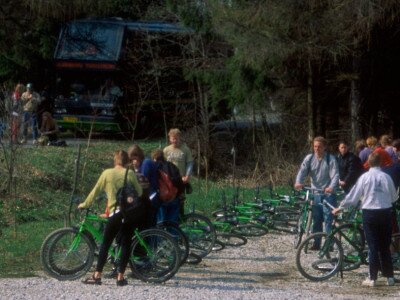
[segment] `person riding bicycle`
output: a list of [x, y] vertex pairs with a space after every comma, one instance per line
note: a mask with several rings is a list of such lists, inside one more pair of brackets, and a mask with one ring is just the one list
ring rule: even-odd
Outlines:
[[[324, 201], [324, 199], [332, 205], [336, 207], [336, 197], [334, 193], [335, 188], [337, 188], [339, 180], [339, 173], [337, 161], [334, 156], [326, 152], [327, 142], [325, 138], [320, 136], [313, 139], [313, 153], [306, 156], [303, 161], [296, 177], [295, 189], [299, 190], [303, 188], [305, 179], [309, 175], [311, 179], [311, 187], [316, 190], [323, 191], [323, 193], [316, 191], [314, 198], [316, 200]], [[333, 216], [329, 210], [321, 205], [313, 205], [312, 211], [313, 221], [312, 233], [322, 232], [323, 226], [323, 221], [325, 224], [325, 232], [329, 233], [331, 231]], [[320, 248], [320, 241], [316, 240], [316, 244], [312, 246], [312, 249], [317, 250]]]
[[[145, 205], [141, 205], [140, 208], [133, 211], [129, 211], [125, 213], [117, 206], [117, 193], [124, 185], [126, 171], [125, 167], [129, 162], [128, 153], [122, 150], [114, 152], [114, 168], [107, 169], [102, 173], [95, 186], [83, 203], [79, 204], [78, 208], [86, 208], [90, 207], [96, 197], [104, 191], [107, 195], [107, 204], [110, 214], [104, 230], [103, 241], [100, 248], [96, 269], [93, 275], [85, 279], [82, 283], [100, 285], [103, 268], [107, 260], [108, 251], [114, 239], [118, 233], [121, 246], [121, 260], [118, 266], [117, 282], [117, 286], [123, 286], [128, 284], [124, 278], [124, 274], [129, 258], [132, 238], [134, 233], [134, 228], [139, 227], [145, 222]], [[142, 189], [137, 180], [135, 173], [129, 169], [127, 176], [127, 180], [135, 189], [139, 198], [142, 194]]]
[[396, 189], [390, 176], [382, 171], [380, 167], [382, 158], [378, 151], [369, 155], [368, 159], [368, 163], [370, 167], [369, 171], [363, 174], [359, 179], [354, 187], [337, 208], [332, 211], [333, 214], [337, 214], [344, 208], [356, 205], [361, 200], [363, 227], [368, 245], [369, 249], [369, 277], [364, 280], [362, 285], [373, 287], [376, 283], [378, 272], [380, 270], [383, 276], [387, 278], [387, 285], [394, 285], [395, 283], [392, 260], [390, 251], [392, 228], [392, 205], [398, 198]]

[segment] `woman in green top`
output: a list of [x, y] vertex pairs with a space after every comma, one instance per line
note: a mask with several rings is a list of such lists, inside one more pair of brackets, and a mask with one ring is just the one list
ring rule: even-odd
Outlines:
[[[95, 186], [83, 203], [79, 204], [78, 208], [86, 208], [90, 206], [98, 195], [103, 192], [107, 193], [109, 217], [104, 232], [103, 242], [100, 248], [96, 269], [93, 275], [83, 281], [86, 284], [95, 284], [100, 285], [102, 272], [107, 259], [109, 247], [111, 246], [112, 242], [119, 232], [121, 248], [121, 261], [118, 267], [117, 282], [117, 286], [123, 286], [127, 284], [124, 274], [128, 261], [130, 253], [131, 243], [135, 227], [138, 227], [145, 222], [145, 206], [142, 204], [140, 209], [135, 209], [134, 215], [128, 214], [123, 215], [117, 206], [117, 191], [124, 186], [124, 181], [126, 169], [123, 167], [129, 163], [128, 155], [124, 150], [115, 151], [114, 158], [114, 168], [107, 169], [102, 173]], [[129, 170], [127, 176], [127, 181], [133, 185], [140, 197], [142, 193], [142, 189], [137, 180], [136, 176], [133, 171]]]

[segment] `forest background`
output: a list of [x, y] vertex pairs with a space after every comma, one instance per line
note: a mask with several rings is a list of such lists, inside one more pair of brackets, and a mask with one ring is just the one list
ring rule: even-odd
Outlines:
[[[352, 143], [370, 135], [390, 134], [394, 137], [400, 136], [400, 123], [398, 119], [400, 88], [399, 82], [400, 74], [400, 7], [397, 0], [267, 0], [263, 1], [227, 0], [169, 0], [165, 1], [111, 0], [16, 0], [10, 1], [0, 0], [0, 79], [3, 94], [11, 90], [17, 82], [28, 82], [34, 80], [37, 87], [43, 87], [53, 71], [52, 62], [60, 28], [70, 20], [93, 17], [118, 17], [134, 20], [152, 20], [181, 23], [193, 29], [198, 53], [196, 63], [185, 66], [186, 79], [195, 83], [199, 91], [199, 125], [186, 131], [186, 139], [194, 151], [198, 164], [197, 173], [206, 178], [242, 178], [247, 187], [271, 182], [275, 185], [285, 184], [292, 179], [302, 157], [310, 150], [309, 143], [313, 136], [322, 135], [329, 139], [333, 152], [339, 139], [346, 139]], [[41, 205], [45, 206], [54, 195], [54, 190], [63, 194], [61, 203], [68, 202], [67, 191], [71, 191], [74, 151], [69, 151], [68, 159], [58, 160], [58, 152], [19, 149], [10, 150], [2, 143], [1, 176], [8, 178], [2, 186], [0, 207], [3, 215], [0, 225], [6, 226], [46, 219], [49, 215], [49, 208], [40, 212], [32, 209]], [[248, 120], [252, 123], [247, 132], [241, 132], [228, 141], [210, 125], [222, 103], [231, 111], [230, 118]], [[92, 151], [87, 157], [94, 156], [99, 161], [86, 176], [93, 176], [90, 185], [94, 183], [94, 179], [107, 164], [101, 161], [100, 153], [109, 146]], [[37, 183], [26, 184], [33, 175], [45, 180], [46, 186]], [[51, 157], [55, 161], [43, 170], [45, 158]], [[21, 155], [32, 160], [20, 159], [18, 165], [13, 165]], [[66, 206], [57, 208], [57, 217]], [[35, 219], [33, 212], [42, 216]], [[36, 192], [35, 187], [44, 188]], [[89, 185], [82, 190], [87, 192]]]

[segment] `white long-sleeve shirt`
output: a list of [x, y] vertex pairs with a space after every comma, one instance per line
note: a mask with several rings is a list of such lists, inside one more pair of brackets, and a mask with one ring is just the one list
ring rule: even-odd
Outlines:
[[356, 206], [361, 199], [361, 209], [383, 209], [392, 207], [392, 203], [397, 200], [397, 193], [392, 180], [389, 175], [381, 171], [380, 167], [372, 167], [360, 177], [349, 193], [341, 203], [339, 208], [345, 208], [351, 206]]

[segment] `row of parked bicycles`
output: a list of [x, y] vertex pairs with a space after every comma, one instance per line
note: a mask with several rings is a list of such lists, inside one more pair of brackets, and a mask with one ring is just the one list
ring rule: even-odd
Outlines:
[[[326, 280], [337, 274], [356, 269], [363, 264], [368, 264], [368, 253], [362, 228], [361, 215], [359, 210], [351, 210], [334, 219], [334, 225], [331, 233], [311, 233], [313, 208], [317, 205], [330, 206], [326, 201], [319, 201], [322, 191], [306, 188], [301, 191], [294, 191], [287, 195], [278, 194], [268, 187], [268, 197], [261, 197], [261, 188], [256, 188], [254, 197], [248, 201], [240, 200], [238, 188], [230, 200], [222, 194], [220, 208], [208, 216], [198, 213], [195, 209], [181, 217], [179, 224], [168, 222], [160, 223], [157, 227], [135, 232], [132, 243], [132, 250], [129, 265], [135, 277], [145, 282], [162, 283], [172, 278], [183, 264], [195, 264], [201, 262], [211, 251], [220, 251], [227, 247], [237, 247], [246, 245], [248, 238], [264, 236], [270, 231], [293, 235], [293, 241], [296, 251], [296, 267], [303, 276], [314, 281]], [[51, 276], [60, 280], [72, 280], [84, 276], [92, 267], [102, 240], [102, 228], [107, 221], [89, 208], [82, 212], [75, 226], [62, 228], [49, 234], [43, 242], [41, 250], [41, 262], [46, 273]], [[392, 245], [394, 266], [400, 266], [400, 234], [394, 234]], [[119, 246], [116, 242], [109, 250], [109, 263], [117, 265], [120, 254]], [[318, 243], [322, 245], [317, 250], [312, 246]], [[344, 193], [338, 191], [339, 202]]]

